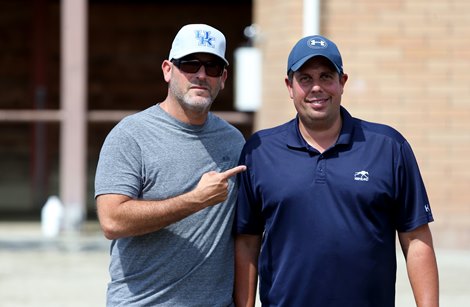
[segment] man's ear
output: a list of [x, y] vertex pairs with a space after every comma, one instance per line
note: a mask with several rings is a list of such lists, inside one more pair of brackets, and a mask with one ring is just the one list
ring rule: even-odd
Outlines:
[[224, 89], [226, 80], [228, 76], [228, 73], [226, 69], [225, 68], [221, 77], [221, 81], [220, 88], [221, 90]]
[[342, 92], [343, 94], [344, 88], [344, 87], [348, 79], [348, 75], [346, 74], [342, 74], [340, 79], [339, 81], [341, 85], [342, 89], [341, 93]]
[[294, 82], [290, 80], [288, 76], [286, 76], [285, 79], [285, 84], [289, 93], [291, 99], [292, 98], [293, 100], [292, 86], [292, 82]]
[[170, 80], [173, 67], [173, 64], [168, 60], [164, 60], [162, 63], [162, 70], [165, 81], [168, 83]]

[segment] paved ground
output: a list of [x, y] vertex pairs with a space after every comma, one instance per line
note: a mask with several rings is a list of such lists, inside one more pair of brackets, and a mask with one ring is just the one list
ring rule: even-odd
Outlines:
[[[41, 237], [39, 223], [12, 223], [0, 222], [0, 306], [5, 307], [82, 307], [105, 306], [105, 291], [108, 278], [108, 250], [109, 242], [103, 238], [96, 224], [86, 224], [80, 236], [67, 235], [53, 240], [47, 240]], [[440, 270], [441, 296], [441, 306], [448, 307], [470, 307], [470, 250], [443, 250], [437, 249], [437, 254]], [[412, 307], [414, 303], [404, 268], [404, 261], [399, 256], [397, 286], [397, 307]]]

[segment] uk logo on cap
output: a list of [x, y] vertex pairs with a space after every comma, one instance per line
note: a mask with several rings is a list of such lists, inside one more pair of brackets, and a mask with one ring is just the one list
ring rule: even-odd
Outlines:
[[210, 32], [209, 31], [197, 30], [196, 32], [195, 30], [196, 36], [196, 40], [197, 38], [199, 42], [197, 43], [201, 46], [205, 46], [215, 48], [213, 41], [215, 41], [215, 37], [214, 36], [210, 36]]

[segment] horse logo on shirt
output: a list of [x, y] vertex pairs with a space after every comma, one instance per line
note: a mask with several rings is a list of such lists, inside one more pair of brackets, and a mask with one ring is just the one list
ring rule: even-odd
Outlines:
[[363, 170], [364, 171], [359, 171], [354, 173], [354, 180], [359, 181], [369, 181], [369, 173], [367, 171]]

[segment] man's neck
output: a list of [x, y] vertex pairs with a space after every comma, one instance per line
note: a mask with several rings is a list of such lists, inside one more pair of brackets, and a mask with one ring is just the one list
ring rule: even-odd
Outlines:
[[170, 115], [176, 119], [187, 124], [194, 125], [203, 125], [206, 120], [208, 115], [208, 111], [201, 111], [188, 109], [181, 106], [178, 102], [171, 100], [167, 97], [164, 101], [160, 103], [160, 107]]
[[335, 144], [339, 136], [341, 130], [342, 124], [341, 116], [339, 120], [335, 121], [330, 127], [308, 127], [299, 120], [299, 129], [302, 136], [308, 144], [322, 153], [331, 147]]

